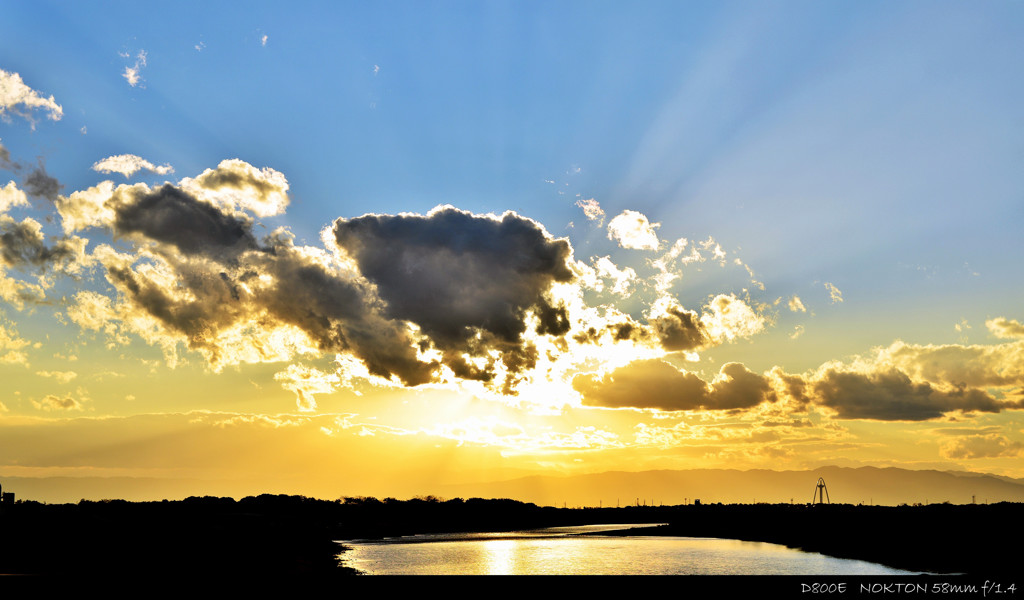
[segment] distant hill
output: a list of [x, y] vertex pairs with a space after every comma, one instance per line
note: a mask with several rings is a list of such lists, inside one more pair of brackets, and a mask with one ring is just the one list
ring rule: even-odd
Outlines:
[[639, 503], [672, 505], [690, 503], [697, 499], [704, 503], [790, 503], [807, 503], [812, 501], [818, 476], [825, 480], [829, 497], [832, 503], [889, 505], [948, 502], [956, 504], [991, 503], [1003, 501], [1024, 502], [1024, 481], [976, 473], [865, 467], [856, 468], [823, 467], [808, 471], [732, 470], [707, 469], [691, 470], [665, 470], [634, 472], [611, 472], [563, 477], [551, 476], [533, 476], [481, 484], [441, 486], [436, 493], [448, 497], [512, 498], [542, 505], [563, 506], [612, 506]]
[[973, 495], [977, 503], [1024, 502], [1024, 480], [985, 474], [963, 472], [864, 467], [857, 468], [827, 467], [807, 471], [735, 470], [708, 469], [602, 473], [571, 476], [528, 476], [481, 483], [448, 484], [396, 481], [390, 489], [368, 489], [351, 480], [337, 486], [326, 482], [311, 488], [296, 487], [294, 482], [255, 480], [216, 481], [193, 479], [110, 477], [50, 477], [46, 478], [0, 477], [3, 490], [16, 493], [18, 499], [57, 503], [75, 503], [81, 500], [122, 499], [134, 501], [180, 499], [190, 496], [224, 496], [238, 498], [265, 493], [297, 494], [326, 499], [357, 495], [408, 498], [418, 495], [432, 495], [447, 498], [509, 498], [545, 506], [624, 506], [637, 503], [672, 505], [690, 503], [699, 498], [704, 503], [810, 503], [818, 477], [823, 477], [832, 503], [889, 505], [943, 503], [970, 504]]

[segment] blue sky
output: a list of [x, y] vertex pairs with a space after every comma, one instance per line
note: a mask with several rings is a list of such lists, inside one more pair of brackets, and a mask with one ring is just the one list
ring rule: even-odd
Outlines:
[[[338, 218], [426, 213], [445, 204], [479, 216], [510, 211], [567, 240], [574, 260], [595, 270], [601, 257], [637, 275], [629, 293], [611, 294], [609, 285], [579, 292], [585, 306], [613, 308], [654, 329], [659, 298], [708, 316], [714, 297], [739, 298], [762, 323], [752, 329], [736, 321], [691, 355], [646, 346], [631, 357], [699, 374], [708, 384], [733, 361], [765, 377], [773, 368], [800, 375], [824, 396], [827, 364], [842, 365], [879, 385], [884, 369], [897, 368], [915, 383], [950, 392], [968, 380], [938, 379], [876, 353], [900, 340], [921, 352], [940, 345], [1011, 352], [1013, 328], [987, 324], [1023, 320], [1024, 7], [1014, 2], [183, 2], [163, 5], [132, 2], [8, 3], [0, 20], [0, 70], [17, 75], [43, 98], [52, 96], [63, 112], [59, 120], [11, 103], [0, 122], [0, 142], [19, 166], [1, 171], [22, 190], [32, 170], [41, 170], [61, 183], [61, 198], [111, 179], [113, 184], [158, 184], [196, 177], [232, 158], [287, 178], [288, 209], [259, 216], [254, 236], [284, 227], [295, 236], [295, 245], [322, 249], [321, 231]], [[70, 298], [85, 289], [142, 310], [109, 276], [112, 260], [95, 254], [98, 244], [113, 243], [119, 251], [138, 252], [146, 245], [121, 223], [81, 230], [95, 263], [85, 274], [57, 278], [38, 307], [8, 306], [5, 329], [44, 347], [61, 339], [65, 349], [41, 356], [31, 368], [0, 365], [26, 381], [23, 394], [0, 399], [10, 414], [34, 414], [32, 402], [48, 395], [31, 374], [66, 368], [54, 357], [93, 346], [104, 361], [136, 355], [159, 361], [162, 346], [126, 324], [118, 339], [69, 317]], [[1017, 463], [1022, 442], [1019, 416], [1010, 408], [997, 414], [1004, 422], [979, 424], [971, 440], [997, 447], [987, 468], [1024, 475]], [[288, 410], [288, 392], [275, 387], [286, 360], [233, 362], [219, 377], [254, 380], [274, 392], [253, 411]], [[617, 214], [641, 214], [657, 237], [658, 248], [631, 247], [608, 229]], [[156, 166], [171, 165], [173, 175], [142, 171], [125, 176], [92, 168], [108, 156], [136, 155]], [[61, 235], [65, 212], [59, 218], [45, 198], [9, 212], [39, 222], [53, 244]], [[196, 347], [180, 346], [186, 365], [181, 385], [201, 387], [215, 375]], [[675, 257], [679, 278], [661, 289], [654, 282], [655, 262], [683, 237], [687, 251]], [[577, 377], [626, 368], [623, 357], [604, 363], [593, 357], [566, 372]], [[338, 381], [321, 383], [337, 409], [361, 404]], [[977, 384], [1007, 406], [1019, 397], [1020, 383]], [[111, 402], [107, 409], [119, 413], [168, 410], [164, 399], [145, 409]], [[322, 376], [331, 368], [331, 352], [309, 359]], [[382, 382], [363, 384], [365, 395], [384, 394]], [[604, 211], [588, 219], [582, 205], [589, 200]], [[431, 319], [406, 321], [414, 337]], [[699, 248], [704, 258], [690, 263], [679, 258]], [[649, 406], [603, 407], [655, 411]], [[238, 408], [239, 394], [222, 401]], [[851, 419], [855, 412], [822, 414]]]

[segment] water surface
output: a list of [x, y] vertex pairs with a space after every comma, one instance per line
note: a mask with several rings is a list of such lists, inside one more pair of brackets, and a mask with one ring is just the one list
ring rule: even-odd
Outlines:
[[543, 575], [548, 574], [669, 575], [898, 575], [911, 573], [864, 561], [837, 558], [802, 551], [775, 544], [710, 538], [642, 536], [580, 535], [647, 525], [600, 525], [550, 528], [516, 532], [418, 535], [380, 540], [354, 540], [342, 542], [350, 549], [342, 555], [345, 564], [369, 574], [399, 575], [462, 574], [466, 575], [501, 574]]

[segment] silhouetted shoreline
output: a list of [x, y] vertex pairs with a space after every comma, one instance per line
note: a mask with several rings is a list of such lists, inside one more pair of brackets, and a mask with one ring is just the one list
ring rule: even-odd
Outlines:
[[664, 527], [619, 532], [624, 535], [667, 535], [726, 538], [770, 542], [842, 558], [855, 558], [907, 570], [981, 575], [1015, 573], [1015, 558], [998, 550], [1004, 537], [1016, 537], [1012, 527], [1024, 514], [1023, 504], [898, 506], [711, 505], [697, 506], [598, 508], [553, 508], [507, 500], [417, 498], [410, 500], [351, 498], [333, 501], [294, 496], [263, 495], [241, 499], [208, 497], [159, 502], [93, 501], [56, 505], [22, 501], [6, 507], [0, 515], [0, 574], [77, 575], [129, 572], [137, 575], [183, 573], [198, 576], [322, 577], [333, 578], [358, 573], [341, 565], [338, 557], [343, 549], [335, 540], [376, 538], [429, 533], [508, 531], [567, 525], [666, 522]]
[[1002, 575], [1019, 573], [1020, 567], [1019, 556], [1005, 550], [1006, 541], [1016, 541], [1015, 525], [1024, 515], [1024, 503], [1000, 503], [989, 505], [860, 506], [850, 505], [717, 505], [673, 507], [670, 524], [658, 527], [609, 532], [604, 535], [636, 535], [710, 537], [774, 543], [840, 558], [863, 560], [905, 570], [938, 574]]

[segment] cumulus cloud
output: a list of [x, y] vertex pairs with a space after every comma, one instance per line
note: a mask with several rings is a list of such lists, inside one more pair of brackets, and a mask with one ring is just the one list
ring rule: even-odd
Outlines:
[[[837, 419], [889, 421], [920, 421], [937, 419], [963, 413], [991, 413], [1024, 408], [1024, 401], [1000, 398], [985, 388], [1024, 385], [1024, 368], [1020, 353], [1024, 344], [1005, 344], [1000, 347], [916, 347], [898, 343], [867, 358], [858, 358], [850, 364], [828, 363], [806, 374], [788, 374], [777, 366], [764, 375], [753, 373], [739, 363], [727, 363], [712, 382], [703, 381], [696, 374], [681, 371], [659, 359], [638, 360], [606, 373], [579, 374], [573, 379], [573, 387], [580, 395], [585, 406], [616, 408], [646, 408], [664, 410], [704, 410], [749, 409], [777, 399], [786, 400], [777, 407], [799, 413], [815, 407]], [[965, 453], [963, 443], [949, 445], [949, 452]]]
[[1024, 385], [1024, 341], [994, 345], [914, 345], [898, 341], [885, 348], [878, 349], [875, 355], [867, 360], [871, 368], [897, 368], [917, 380], [930, 381], [952, 386], [989, 387], [1016, 386]]
[[17, 364], [28, 365], [27, 355], [21, 350], [30, 345], [30, 342], [19, 337], [16, 331], [9, 330], [0, 322], [0, 364]]
[[949, 412], [960, 411], [998, 412], [1004, 407], [993, 397], [981, 389], [961, 387], [950, 389], [942, 389], [927, 382], [915, 382], [906, 374], [896, 369], [866, 373], [827, 369], [813, 382], [813, 390], [820, 404], [834, 410], [839, 418], [856, 419], [918, 421], [938, 418]]
[[806, 308], [799, 297], [794, 295], [789, 299], [788, 305], [789, 309], [793, 312], [806, 312]]
[[[634, 269], [628, 267], [624, 269], [620, 269], [611, 260], [607, 255], [593, 260], [593, 265], [596, 275], [601, 278], [610, 281], [610, 291], [614, 294], [625, 296], [629, 293], [630, 289], [637, 279], [637, 275]], [[602, 290], [604, 286], [599, 284], [598, 291]]]
[[765, 318], [758, 314], [743, 300], [731, 294], [718, 294], [707, 306], [707, 310], [701, 318], [701, 323], [711, 338], [719, 342], [730, 341], [738, 337], [748, 337], [762, 331], [766, 324]]
[[46, 245], [41, 224], [30, 217], [18, 222], [4, 215], [0, 215], [0, 261], [10, 267], [22, 267], [31, 265], [35, 267], [46, 268], [52, 265], [66, 265], [69, 271], [76, 271], [85, 260], [84, 256], [85, 240], [75, 237], [61, 239], [51, 246]]
[[1024, 444], [1012, 441], [1003, 435], [995, 433], [980, 435], [974, 435], [959, 437], [943, 444], [940, 450], [941, 456], [951, 459], [968, 459], [1010, 457], [1020, 456], [1024, 448]]
[[660, 224], [656, 223], [651, 224], [643, 213], [630, 210], [626, 210], [611, 220], [608, 226], [608, 239], [615, 241], [623, 248], [646, 250], [657, 250], [659, 243], [655, 230]]
[[174, 169], [168, 164], [157, 166], [147, 160], [135, 155], [127, 154], [110, 156], [91, 165], [94, 171], [105, 173], [119, 173], [127, 178], [141, 170], [146, 170], [161, 175], [173, 173]]
[[18, 189], [14, 181], [9, 181], [7, 185], [0, 188], [0, 215], [2, 215], [12, 208], [22, 206], [28, 206], [27, 196], [24, 191]]
[[827, 408], [836, 418], [890, 421], [919, 421], [936, 419], [958, 413], [986, 412], [991, 413], [1024, 408], [1024, 401], [1012, 398], [1015, 394], [1012, 390], [1024, 384], [1024, 342], [987, 346], [941, 345], [913, 345], [898, 341], [888, 347], [877, 348], [868, 356], [854, 358], [847, 364], [830, 362], [807, 374], [788, 374], [776, 366], [769, 374], [774, 388], [781, 397], [789, 399], [797, 409], [811, 405]]
[[683, 351], [696, 349], [708, 345], [711, 341], [711, 337], [706, 327], [695, 312], [686, 310], [674, 300], [667, 297], [657, 299], [652, 308], [649, 322], [662, 347], [668, 351]]
[[34, 128], [35, 122], [32, 117], [34, 110], [42, 110], [48, 118], [55, 121], [61, 119], [63, 115], [62, 107], [56, 103], [53, 96], [45, 98], [36, 91], [27, 86], [18, 73], [11, 73], [0, 69], [0, 118], [9, 123], [11, 114], [26, 118]]
[[1024, 325], [1015, 320], [1000, 317], [986, 321], [986, 326], [992, 334], [999, 338], [1010, 339], [1019, 338], [1024, 339]]
[[221, 162], [216, 169], [208, 169], [194, 179], [186, 178], [179, 183], [180, 187], [199, 198], [223, 210], [237, 214], [248, 212], [260, 217], [266, 217], [280, 214], [284, 212], [289, 203], [288, 191], [289, 185], [283, 174], [271, 168], [259, 169], [239, 159], [228, 159]]
[[[113, 185], [110, 181], [60, 199], [57, 204], [66, 232], [100, 226], [137, 245], [133, 255], [102, 245], [93, 252], [118, 296], [103, 303], [90, 295], [78, 295], [68, 317], [85, 328], [104, 329], [113, 339], [129, 331], [160, 347], [172, 361], [179, 342], [203, 355], [215, 369], [240, 362], [287, 360], [296, 355], [329, 352], [357, 357], [370, 376], [417, 385], [450, 377], [488, 382], [511, 394], [519, 374], [533, 368], [537, 359], [535, 336], [562, 337], [570, 328], [568, 308], [550, 293], [552, 286], [575, 280], [569, 242], [552, 238], [539, 224], [509, 212], [498, 218], [441, 207], [426, 215], [374, 215], [338, 220], [324, 234], [326, 249], [297, 245], [283, 228], [259, 240], [254, 233], [254, 216], [276, 214], [287, 205], [287, 183], [279, 173], [233, 160], [177, 185]], [[283, 381], [299, 395], [300, 406], [312, 406], [312, 395], [299, 385], [297, 372], [286, 372]], [[113, 312], [121, 323], [114, 331], [102, 323]]]
[[604, 375], [582, 374], [573, 378], [573, 388], [580, 393], [585, 407], [656, 409], [666, 411], [693, 410], [725, 410], [749, 408], [765, 402], [775, 401], [775, 396], [770, 381], [765, 377], [752, 372], [739, 363], [726, 363], [710, 385], [694, 373], [681, 371], [660, 359], [635, 361]]
[[495, 376], [495, 352], [506, 370], [513, 374], [534, 367], [535, 349], [525, 339], [528, 312], [537, 319], [536, 334], [562, 336], [570, 327], [565, 307], [554, 302], [548, 292], [553, 284], [572, 281], [575, 276], [571, 268], [571, 248], [566, 240], [553, 239], [538, 223], [510, 212], [498, 217], [475, 215], [446, 206], [431, 211], [428, 215], [368, 215], [353, 219], [337, 219], [330, 233], [338, 248], [355, 262], [360, 273], [375, 285], [389, 318], [412, 323], [443, 356], [442, 362], [461, 378], [489, 381]]

